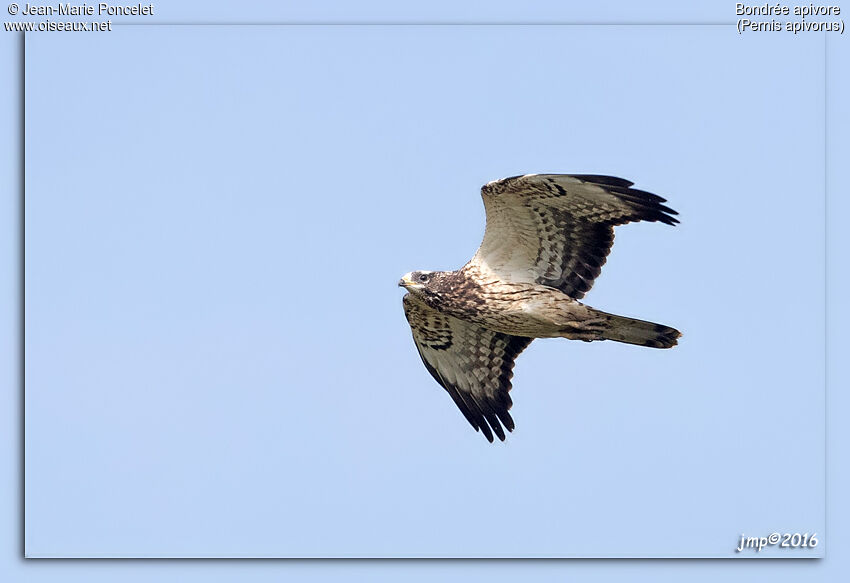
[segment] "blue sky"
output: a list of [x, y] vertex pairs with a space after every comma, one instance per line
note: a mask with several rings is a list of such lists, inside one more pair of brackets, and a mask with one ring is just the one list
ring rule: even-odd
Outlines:
[[[823, 528], [823, 127], [822, 42], [818, 37], [731, 37], [725, 28], [415, 27], [137, 28], [123, 28], [108, 39], [29, 37], [27, 48], [27, 548], [32, 555], [430, 555], [727, 556], [742, 532]], [[684, 219], [678, 228], [639, 224], [619, 230], [614, 252], [587, 304], [678, 326], [686, 335], [675, 352], [551, 341], [535, 343], [518, 363], [513, 395], [518, 428], [505, 445], [490, 446], [470, 428], [419, 364], [401, 312], [397, 277], [412, 268], [456, 268], [474, 252], [484, 228], [478, 186], [502, 175], [539, 171], [616, 173], [668, 198]], [[77, 63], [98, 61], [102, 76], [80, 76]], [[792, 309], [793, 332], [781, 317]]]

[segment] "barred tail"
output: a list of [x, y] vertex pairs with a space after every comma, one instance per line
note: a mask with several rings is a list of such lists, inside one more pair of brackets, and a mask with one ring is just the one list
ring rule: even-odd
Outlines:
[[679, 331], [671, 327], [655, 323], [604, 313], [598, 313], [608, 320], [607, 325], [601, 334], [602, 339], [612, 340], [625, 343], [657, 348], [671, 348], [677, 344], [677, 339], [682, 336]]

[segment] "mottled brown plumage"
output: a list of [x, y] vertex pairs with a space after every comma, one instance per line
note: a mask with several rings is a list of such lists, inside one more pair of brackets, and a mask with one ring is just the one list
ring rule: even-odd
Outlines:
[[515, 425], [508, 412], [512, 404], [509, 394], [514, 360], [534, 338], [564, 338], [588, 341], [608, 340], [659, 348], [673, 347], [681, 333], [667, 326], [601, 312], [579, 301], [592, 286], [613, 245], [614, 226], [641, 220], [675, 225], [675, 211], [663, 205], [665, 199], [631, 187], [632, 183], [616, 177], [589, 175], [526, 175], [490, 182], [481, 189], [488, 219], [483, 242], [474, 257], [461, 270], [450, 272], [417, 271], [409, 273], [398, 283], [410, 291], [404, 297], [404, 308], [420, 355], [428, 371], [447, 391], [469, 422], [492, 442], [494, 434], [504, 441], [503, 426], [511, 431]]

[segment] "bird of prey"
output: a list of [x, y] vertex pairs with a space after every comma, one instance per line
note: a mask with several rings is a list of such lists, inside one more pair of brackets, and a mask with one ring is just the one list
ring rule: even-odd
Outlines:
[[405, 274], [398, 284], [407, 290], [402, 303], [417, 349], [427, 370], [448, 393], [471, 425], [493, 443], [493, 433], [501, 440], [516, 427], [509, 411], [513, 403], [509, 395], [515, 358], [536, 338], [563, 338], [586, 341], [609, 340], [656, 348], [669, 348], [676, 345], [681, 332], [671, 327], [603, 312], [580, 302], [599, 274], [614, 241], [614, 226], [641, 220], [676, 225], [675, 211], [664, 205], [665, 198], [631, 187], [633, 183], [622, 178], [598, 175], [533, 174], [494, 180], [480, 189], [487, 215], [484, 239], [474, 257], [458, 271], [415, 271]]

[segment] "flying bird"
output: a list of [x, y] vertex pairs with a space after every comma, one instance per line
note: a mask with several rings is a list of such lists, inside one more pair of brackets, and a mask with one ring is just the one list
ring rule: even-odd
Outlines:
[[509, 412], [514, 360], [536, 338], [563, 338], [587, 341], [608, 340], [656, 348], [671, 348], [682, 334], [672, 327], [604, 312], [579, 302], [599, 275], [613, 244], [615, 226], [636, 221], [660, 222], [674, 226], [677, 212], [664, 205], [665, 198], [631, 187], [634, 183], [617, 177], [594, 175], [532, 174], [492, 181], [480, 189], [487, 215], [484, 239], [474, 257], [457, 271], [415, 271], [405, 274], [398, 284], [407, 290], [402, 303], [417, 349], [427, 370], [448, 393], [473, 428], [493, 443], [493, 433], [501, 440], [516, 426]]

